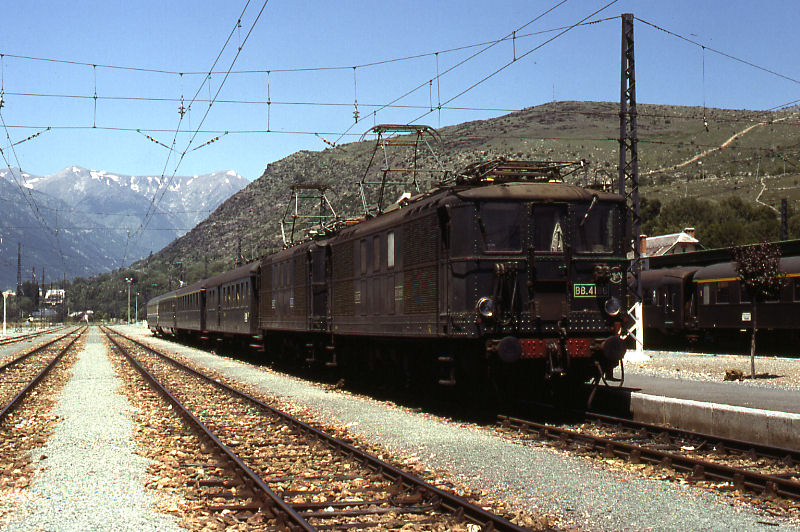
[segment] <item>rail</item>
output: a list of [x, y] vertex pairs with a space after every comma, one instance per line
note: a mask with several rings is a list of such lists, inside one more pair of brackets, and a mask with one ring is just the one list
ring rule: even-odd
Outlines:
[[498, 419], [499, 424], [507, 428], [534, 435], [540, 439], [557, 441], [563, 444], [581, 444], [590, 449], [599, 450], [608, 458], [617, 457], [626, 459], [633, 463], [647, 462], [656, 465], [667, 467], [688, 473], [690, 481], [709, 479], [731, 483], [741, 491], [748, 489], [800, 501], [800, 482], [777, 476], [744, 469], [639, 445], [614, 440], [559, 427], [501, 415]]
[[[18, 407], [24, 397], [28, 395], [33, 389], [55, 366], [64, 355], [85, 332], [87, 328], [83, 328], [68, 342], [50, 362], [13, 397], [9, 403], [4, 406], [0, 412], [0, 422], [2, 422], [14, 409]], [[52, 341], [47, 342], [33, 351], [15, 359], [1, 368], [3, 370], [28, 358], [29, 356], [42, 350], [74, 333], [75, 330]]]

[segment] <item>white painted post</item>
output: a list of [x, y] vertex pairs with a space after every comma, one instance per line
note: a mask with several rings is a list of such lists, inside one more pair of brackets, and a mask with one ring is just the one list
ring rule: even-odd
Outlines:
[[643, 349], [644, 343], [643, 310], [642, 302], [636, 302], [630, 312], [633, 316], [635, 321], [628, 334], [632, 333], [635, 341], [635, 349], [627, 351], [623, 360], [627, 362], [637, 362], [649, 360], [651, 357], [645, 354]]
[[8, 294], [7, 292], [3, 292], [3, 337], [6, 337], [7, 333], [6, 332], [6, 318], [7, 300]]

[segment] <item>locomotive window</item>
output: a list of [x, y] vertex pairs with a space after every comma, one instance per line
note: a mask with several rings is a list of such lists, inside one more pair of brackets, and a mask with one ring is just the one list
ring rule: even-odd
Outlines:
[[563, 252], [566, 211], [563, 206], [537, 205], [533, 207], [534, 217], [534, 246], [537, 251], [554, 252]]
[[380, 235], [378, 235], [373, 238], [373, 272], [377, 272], [380, 271], [381, 261], [381, 256]]
[[728, 282], [718, 282], [716, 286], [716, 303], [730, 303], [730, 288]]
[[577, 252], [611, 252], [614, 248], [614, 226], [616, 209], [613, 205], [597, 203], [593, 206], [587, 205], [576, 205], [575, 216], [575, 247]]
[[394, 231], [387, 232], [387, 268], [393, 268], [395, 264], [395, 254]]
[[521, 205], [517, 203], [483, 203], [478, 205], [476, 219], [483, 244], [484, 250], [488, 252], [511, 251], [521, 251]]
[[794, 278], [793, 281], [793, 297], [794, 301], [800, 301], [800, 278]]

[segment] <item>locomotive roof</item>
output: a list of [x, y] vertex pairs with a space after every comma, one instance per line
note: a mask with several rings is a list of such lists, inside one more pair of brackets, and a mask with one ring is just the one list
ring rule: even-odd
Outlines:
[[[739, 279], [738, 273], [735, 268], [734, 262], [727, 262], [725, 263], [720, 263], [700, 268], [694, 276], [694, 281], [703, 281], [707, 282], [718, 281], [727, 281]], [[800, 256], [794, 256], [792, 257], [782, 257], [780, 260], [780, 270], [785, 274], [800, 274]]]
[[400, 223], [402, 219], [437, 206], [464, 201], [497, 200], [501, 201], [582, 202], [590, 202], [595, 195], [601, 201], [624, 203], [624, 198], [618, 194], [588, 189], [579, 186], [557, 182], [510, 182], [505, 183], [477, 186], [457, 186], [439, 189], [413, 197], [406, 203], [393, 205], [381, 215], [343, 230], [339, 236], [346, 237], [373, 230], [377, 227], [390, 226]]
[[248, 278], [255, 274], [259, 269], [261, 262], [259, 261], [240, 266], [235, 269], [217, 275], [206, 280], [205, 288], [209, 288], [219, 286], [226, 283]]
[[593, 196], [597, 196], [599, 200], [604, 201], [623, 202], [623, 198], [617, 194], [584, 188], [579, 186], [556, 182], [511, 182], [486, 186], [472, 187], [462, 191], [455, 190], [455, 195], [460, 198], [477, 200], [486, 199], [498, 199], [503, 200], [510, 199], [528, 201], [591, 201]]

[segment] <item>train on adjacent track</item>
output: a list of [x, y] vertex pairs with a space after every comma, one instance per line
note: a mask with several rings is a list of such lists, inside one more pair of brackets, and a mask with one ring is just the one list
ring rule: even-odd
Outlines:
[[[642, 271], [641, 278], [646, 342], [651, 343], [668, 340], [704, 341], [710, 343], [737, 339], [740, 332], [750, 332], [753, 324], [753, 303], [736, 270], [734, 262], [721, 262], [703, 266], [682, 266]], [[780, 335], [783, 344], [788, 345], [800, 338], [800, 323], [796, 314], [800, 301], [800, 255], [780, 258], [780, 270], [784, 281], [779, 292], [756, 304], [757, 329]]]
[[535, 395], [551, 382], [582, 382], [612, 372], [626, 353], [620, 334], [626, 296], [626, 205], [622, 196], [594, 188], [566, 184], [562, 179], [563, 163], [497, 160], [470, 165], [450, 183], [394, 204], [379, 215], [293, 245], [255, 262], [150, 299], [147, 308], [148, 325], [155, 334], [209, 338], [236, 338], [265, 344], [265, 357], [335, 367], [346, 373], [382, 374], [402, 385], [453, 385], [476, 393], [483, 387], [513, 389], [515, 395]]

